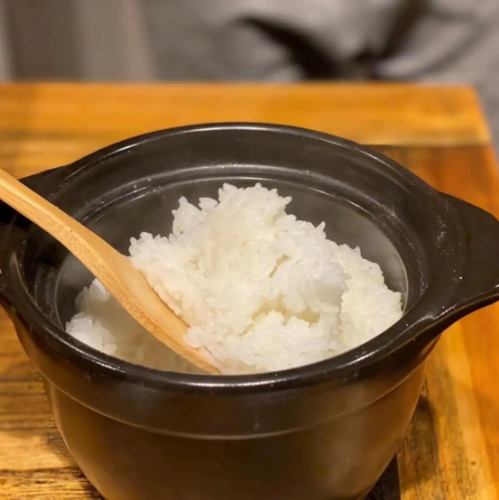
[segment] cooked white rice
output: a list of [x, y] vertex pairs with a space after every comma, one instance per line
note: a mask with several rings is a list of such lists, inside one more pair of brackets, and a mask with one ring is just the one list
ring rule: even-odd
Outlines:
[[[291, 199], [259, 185], [240, 189], [226, 183], [219, 191], [219, 199], [201, 198], [197, 207], [182, 197], [174, 214], [172, 233], [169, 237], [142, 233], [138, 239], [132, 238], [129, 251], [133, 265], [143, 272], [158, 294], [190, 325], [185, 339], [189, 344], [209, 350], [217, 360], [224, 374], [273, 371], [310, 363], [330, 357], [363, 343], [388, 328], [401, 317], [401, 295], [386, 288], [380, 266], [362, 258], [360, 250], [337, 244], [326, 238], [324, 222], [317, 226], [298, 219], [285, 210]], [[144, 330], [114, 301], [99, 282], [96, 280], [77, 297], [77, 313], [67, 324], [67, 331], [81, 341], [105, 353], [139, 364], [161, 369], [190, 371], [191, 367]]]

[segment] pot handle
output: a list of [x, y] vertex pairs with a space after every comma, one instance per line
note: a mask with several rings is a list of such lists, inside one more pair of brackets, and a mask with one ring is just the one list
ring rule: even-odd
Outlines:
[[[5, 299], [9, 302], [6, 281], [9, 270], [9, 264], [7, 257], [9, 250], [19, 238], [24, 238], [24, 234], [21, 227], [14, 227], [12, 220], [18, 213], [8, 205], [0, 201], [0, 299]], [[69, 165], [47, 170], [21, 179], [19, 180], [25, 184], [42, 196], [47, 197], [59, 189], [64, 179], [74, 170], [73, 165]]]
[[499, 300], [499, 221], [491, 214], [479, 208], [464, 201], [445, 194], [456, 211], [463, 225], [466, 249], [466, 261], [462, 276], [462, 282], [459, 286], [457, 300], [462, 309], [460, 313], [465, 313]]
[[[77, 165], [72, 164], [58, 167], [47, 170], [19, 179], [19, 181], [28, 186], [28, 187], [42, 196], [47, 197], [59, 190], [61, 185], [61, 181], [73, 173]], [[0, 201], [0, 232], [5, 222], [9, 222], [16, 213], [12, 208]]]
[[59, 189], [62, 180], [72, 174], [75, 169], [73, 164], [69, 164], [42, 171], [20, 179], [18, 180], [39, 194], [45, 197], [55, 192]]

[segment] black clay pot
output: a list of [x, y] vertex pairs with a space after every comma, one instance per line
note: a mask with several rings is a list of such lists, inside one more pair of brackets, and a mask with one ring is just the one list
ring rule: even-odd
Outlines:
[[466, 313], [499, 299], [499, 222], [481, 209], [435, 191], [408, 171], [378, 153], [336, 137], [295, 128], [247, 124], [222, 124], [166, 130], [124, 141], [69, 165], [24, 180], [28, 185], [88, 225], [123, 252], [127, 250], [129, 237], [142, 231], [166, 232], [169, 228], [168, 214], [182, 194], [190, 198], [215, 194], [223, 180], [242, 185], [260, 182], [294, 198], [289, 210], [315, 223], [325, 220], [330, 237], [362, 248], [364, 256], [381, 264], [389, 285], [404, 294], [405, 316], [384, 333], [365, 344], [332, 359], [291, 370], [247, 376], [200, 376], [156, 371], [114, 359], [89, 348], [65, 334], [63, 326], [73, 313], [76, 293], [91, 277], [59, 244], [2, 204], [1, 209], [1, 293], [14, 321], [23, 346], [44, 377], [55, 420], [69, 450], [90, 481], [109, 499], [311, 499], [360, 498], [368, 492], [398, 449], [416, 405], [423, 376], [424, 361], [443, 329]]

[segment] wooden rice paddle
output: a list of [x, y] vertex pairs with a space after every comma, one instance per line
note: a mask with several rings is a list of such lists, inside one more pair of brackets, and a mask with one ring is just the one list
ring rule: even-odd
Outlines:
[[185, 324], [158, 296], [141, 273], [133, 267], [128, 258], [120, 253], [94, 233], [52, 204], [0, 169], [0, 199], [40, 227], [56, 239], [83, 263], [100, 281], [129, 314], [149, 332], [175, 352], [206, 372], [214, 374], [220, 372], [210, 361], [210, 356], [207, 352], [188, 346], [183, 339], [187, 328]]

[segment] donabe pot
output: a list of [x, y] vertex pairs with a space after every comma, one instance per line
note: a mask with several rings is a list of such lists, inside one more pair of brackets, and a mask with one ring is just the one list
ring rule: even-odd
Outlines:
[[499, 298], [499, 223], [492, 215], [464, 202], [436, 191], [414, 175], [377, 152], [337, 137], [296, 128], [258, 124], [212, 124], [165, 130], [126, 140], [97, 152], [70, 165], [24, 179], [29, 186], [96, 231], [121, 251], [126, 253], [130, 236], [168, 231], [170, 212], [180, 197], [214, 196], [223, 181], [243, 186], [260, 182], [294, 198], [289, 211], [316, 224], [325, 220], [330, 238], [361, 248], [365, 257], [381, 264], [389, 286], [402, 292], [405, 312], [401, 320], [373, 340], [332, 359], [285, 371], [243, 376], [204, 376], [158, 371], [120, 361], [89, 348], [64, 332], [64, 324], [75, 313], [74, 300], [78, 291], [92, 279], [89, 273], [54, 240], [3, 204], [0, 210], [0, 291], [25, 350], [42, 373], [55, 420], [69, 451], [88, 478], [107, 499], [303, 499], [360, 498], [369, 491], [401, 444], [420, 392], [425, 359], [444, 328], [465, 314]]

